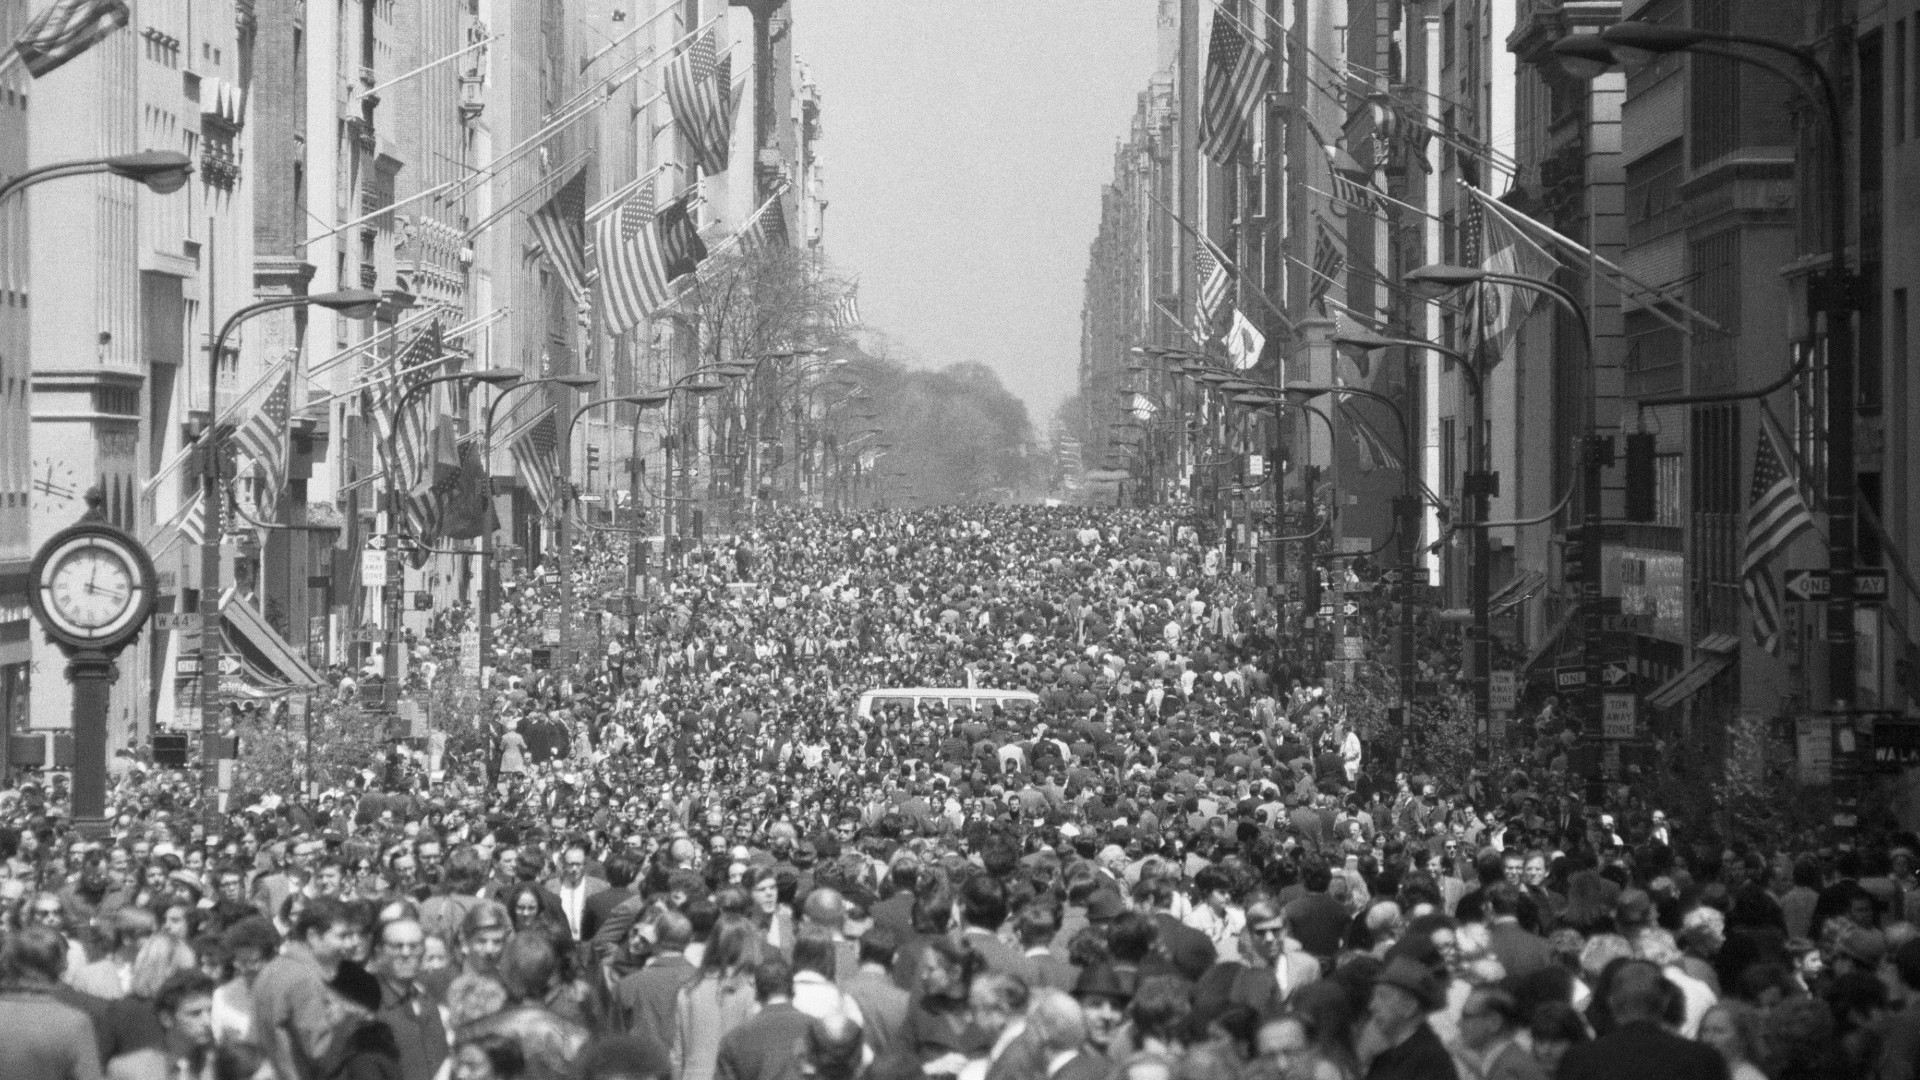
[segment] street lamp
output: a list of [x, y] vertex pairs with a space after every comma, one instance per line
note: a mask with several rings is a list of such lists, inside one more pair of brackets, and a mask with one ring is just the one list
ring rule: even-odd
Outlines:
[[[1434, 264], [1411, 271], [1403, 279], [1420, 294], [1434, 298], [1470, 284], [1503, 284], [1545, 295], [1574, 317], [1579, 326], [1587, 384], [1584, 389], [1585, 435], [1581, 456], [1582, 523], [1579, 535], [1581, 543], [1598, 547], [1603, 517], [1602, 469], [1612, 461], [1612, 441], [1598, 435], [1597, 377], [1592, 326], [1588, 313], [1564, 287], [1545, 279], [1445, 264]], [[1581, 727], [1589, 739], [1599, 736], [1602, 705], [1600, 640], [1604, 623], [1599, 553], [1596, 549], [1585, 558], [1579, 587], [1586, 685], [1583, 693], [1584, 719]], [[1485, 495], [1476, 493], [1476, 523], [1485, 521]], [[1487, 542], [1483, 528], [1473, 542], [1484, 548]], [[1475, 392], [1476, 422], [1480, 417], [1481, 394]], [[1476, 490], [1492, 483], [1490, 476], [1475, 482]]]
[[[1333, 344], [1365, 352], [1395, 347], [1436, 353], [1454, 360], [1468, 376], [1472, 409], [1469, 419], [1467, 473], [1462, 485], [1471, 526], [1487, 521], [1491, 480], [1485, 469], [1486, 450], [1482, 438], [1485, 406], [1481, 371], [1465, 353], [1420, 338], [1389, 337], [1362, 330], [1336, 336]], [[1489, 539], [1486, 528], [1473, 528], [1470, 534], [1470, 592], [1473, 617], [1468, 634], [1470, 652], [1469, 674], [1477, 720], [1485, 723], [1491, 715], [1490, 568]], [[1407, 484], [1403, 495], [1401, 549], [1402, 561], [1410, 578], [1415, 567], [1418, 538], [1415, 517], [1419, 507], [1414, 499], [1412, 446], [1409, 427], [1402, 427], [1407, 449], [1405, 465]], [[1403, 586], [1401, 610], [1401, 677], [1403, 686], [1410, 687], [1414, 679], [1411, 599], [1411, 580]]]
[[[1824, 136], [1828, 223], [1828, 266], [1808, 282], [1809, 315], [1824, 314], [1826, 335], [1826, 485], [1824, 505], [1827, 515], [1830, 590], [1826, 616], [1829, 708], [1851, 724], [1856, 653], [1854, 571], [1857, 539], [1855, 428], [1857, 361], [1853, 317], [1864, 305], [1866, 283], [1847, 263], [1846, 121], [1834, 74], [1813, 50], [1781, 38], [1629, 20], [1604, 27], [1596, 35], [1622, 63], [1683, 52], [1712, 55], [1766, 69], [1790, 83], [1807, 99], [1818, 99]], [[1566, 68], [1579, 74], [1580, 58], [1599, 59], [1594, 50], [1554, 45]], [[1837, 57], [1852, 51], [1852, 24], [1838, 23], [1830, 43]], [[1763, 56], [1729, 46], [1745, 46], [1788, 58], [1791, 69]], [[1725, 401], [1770, 393], [1785, 383], [1766, 387], [1761, 394], [1730, 395]]]
[[192, 172], [191, 159], [180, 152], [148, 150], [105, 158], [58, 162], [25, 171], [0, 184], [0, 202], [22, 190], [45, 181], [70, 176], [109, 173], [140, 182], [157, 194], [170, 194], [184, 186]]
[[[404, 568], [401, 561], [399, 540], [403, 531], [404, 519], [397, 454], [389, 445], [385, 480], [387, 523], [384, 595], [383, 701], [389, 710], [396, 708], [399, 695], [399, 654], [404, 593]], [[514, 367], [435, 376], [414, 382], [405, 389], [396, 402], [390, 424], [390, 441], [398, 439], [411, 401], [437, 383], [470, 382], [506, 388], [522, 379], [524, 373]], [[492, 530], [483, 529], [483, 537]]]
[[[215, 805], [213, 794], [218, 781], [217, 746], [220, 728], [219, 678], [223, 649], [220, 608], [221, 466], [222, 430], [217, 406], [220, 364], [227, 338], [242, 322], [270, 311], [316, 305], [356, 318], [370, 318], [381, 301], [381, 294], [367, 290], [346, 290], [337, 292], [263, 299], [237, 309], [221, 326], [209, 351], [207, 421], [201, 440], [201, 494], [204, 515], [199, 606], [201, 617], [201, 678], [202, 794], [208, 808]], [[105, 171], [104, 167], [78, 170], [84, 172]], [[50, 165], [42, 174], [61, 168]]]

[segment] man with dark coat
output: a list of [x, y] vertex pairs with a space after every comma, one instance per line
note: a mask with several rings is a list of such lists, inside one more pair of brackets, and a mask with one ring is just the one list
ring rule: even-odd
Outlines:
[[671, 1054], [677, 1031], [675, 1013], [678, 992], [697, 974], [697, 969], [683, 955], [692, 937], [691, 921], [679, 911], [668, 910], [653, 923], [654, 951], [641, 969], [622, 978], [613, 991], [616, 1014], [622, 1018], [627, 1032], [650, 1038]]
[[774, 953], [761, 961], [754, 973], [755, 991], [761, 1009], [750, 1019], [727, 1033], [719, 1043], [714, 1080], [783, 1080], [793, 1067], [813, 1019], [792, 1005], [793, 971], [785, 959]]
[[1667, 1080], [1728, 1080], [1728, 1066], [1719, 1053], [1705, 1044], [1688, 1040], [1667, 1029], [1661, 1021], [1668, 992], [1663, 975], [1657, 965], [1633, 959], [1616, 971], [1606, 1002], [1618, 1026], [1609, 1034], [1570, 1049], [1563, 1060], [1559, 1080], [1645, 1080], [1651, 1076]]

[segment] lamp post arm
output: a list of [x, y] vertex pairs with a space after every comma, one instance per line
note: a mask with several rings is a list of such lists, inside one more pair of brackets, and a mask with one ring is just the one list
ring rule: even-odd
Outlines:
[[1591, 349], [1592, 331], [1590, 318], [1571, 293], [1557, 283], [1541, 278], [1495, 272], [1488, 272], [1481, 280], [1485, 282], [1505, 284], [1527, 289], [1546, 295], [1575, 317], [1582, 329], [1582, 339]]

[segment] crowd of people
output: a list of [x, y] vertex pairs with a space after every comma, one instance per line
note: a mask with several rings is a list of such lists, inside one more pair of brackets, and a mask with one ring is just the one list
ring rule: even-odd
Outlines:
[[[1205, 528], [1166, 510], [971, 507], [836, 515], [769, 512], [749, 531], [676, 556], [644, 612], [630, 615], [602, 586], [627, 554], [615, 537], [582, 535], [567, 583], [548, 565], [506, 575], [493, 660], [470, 716], [441, 717], [433, 739], [308, 794], [281, 777], [221, 815], [200, 801], [195, 776], [147, 766], [121, 775], [103, 828], [72, 826], [57, 787], [30, 784], [0, 796], [0, 1077], [439, 1080], [903, 1080], [1530, 1080], [1669, 1077], [1744, 1080], [1908, 1079], [1920, 1065], [1920, 840], [1900, 834], [1849, 847], [1759, 847], [1668, 816], [1619, 789], [1592, 806], [1566, 764], [1577, 735], [1548, 708], [1526, 719], [1530, 741], [1499, 768], [1424, 774], [1419, 739], [1401, 739], [1367, 687], [1312, 662], [1303, 622], [1274, 607]], [[416, 643], [415, 689], [459, 678], [457, 619]], [[1423, 674], [1450, 676], [1438, 635], [1423, 635]], [[947, 688], [946, 695], [885, 694], [863, 710], [864, 691]], [[981, 705], [985, 687], [1032, 692]], [[340, 673], [335, 699], [352, 699], [359, 679]]]

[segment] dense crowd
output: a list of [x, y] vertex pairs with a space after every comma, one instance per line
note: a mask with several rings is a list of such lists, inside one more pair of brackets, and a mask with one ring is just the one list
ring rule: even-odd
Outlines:
[[[1526, 718], [1526, 741], [1498, 768], [1423, 775], [1420, 742], [1390, 728], [1374, 682], [1311, 663], [1313, 626], [1266, 600], [1216, 538], [1166, 511], [985, 507], [846, 515], [767, 514], [751, 531], [682, 554], [632, 621], [604, 583], [623, 574], [624, 537], [584, 534], [567, 583], [549, 565], [507, 575], [495, 658], [470, 716], [441, 717], [435, 735], [309, 797], [288, 780], [217, 815], [183, 773], [140, 766], [121, 773], [104, 831], [70, 827], [59, 787], [30, 784], [0, 796], [0, 1077], [752, 1080], [1106, 1080], [1451, 1080], [1912, 1077], [1920, 1061], [1920, 888], [1912, 836], [1806, 851], [1720, 842], [1707, 822], [1672, 821], [1623, 789], [1590, 806], [1566, 776], [1575, 734], [1548, 708]], [[417, 642], [409, 679], [419, 691], [459, 677], [457, 619]], [[1455, 663], [1430, 627], [1421, 633], [1421, 674], [1447, 680]], [[333, 700], [350, 701], [370, 676], [339, 671]], [[1356, 629], [1391, 636], [1371, 612]], [[985, 688], [1032, 692], [988, 702]]]

